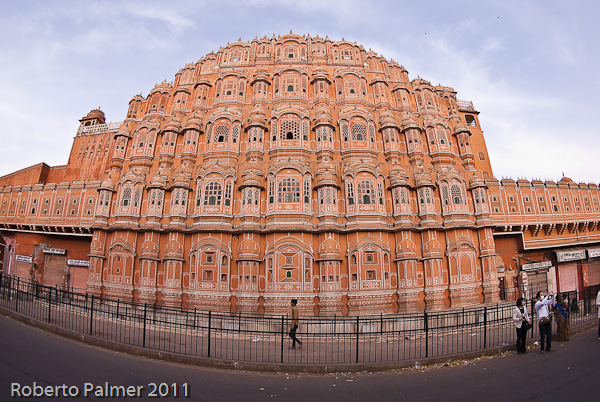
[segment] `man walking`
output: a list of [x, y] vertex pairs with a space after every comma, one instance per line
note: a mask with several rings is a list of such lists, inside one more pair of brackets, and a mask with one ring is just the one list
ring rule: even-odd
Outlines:
[[292, 320], [291, 321], [291, 327], [289, 335], [292, 340], [292, 345], [290, 349], [296, 349], [296, 343], [298, 343], [300, 350], [302, 347], [302, 342], [296, 338], [296, 332], [299, 326], [299, 313], [297, 305], [297, 300], [292, 298], [291, 303], [292, 309], [291, 316]]
[[551, 350], [552, 324], [549, 307], [554, 304], [554, 299], [552, 293], [547, 296], [543, 296], [543, 291], [538, 291], [536, 295], [537, 303], [536, 301], [535, 307], [539, 322], [541, 354]]

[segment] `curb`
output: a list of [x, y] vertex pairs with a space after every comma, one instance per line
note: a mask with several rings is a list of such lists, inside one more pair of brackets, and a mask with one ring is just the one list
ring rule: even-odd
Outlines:
[[[84, 344], [139, 357], [144, 357], [169, 362], [219, 369], [238, 371], [273, 372], [282, 372], [312, 374], [323, 374], [341, 372], [386, 371], [408, 368], [418, 365], [422, 366], [448, 362], [455, 360], [466, 360], [480, 357], [497, 355], [514, 350], [514, 345], [512, 344], [496, 348], [446, 356], [381, 363], [331, 364], [282, 364], [232, 361], [215, 359], [154, 350], [137, 346], [129, 345], [110, 341], [58, 327], [47, 323], [24, 316], [11, 310], [0, 307], [0, 312], [6, 316], [26, 324]], [[596, 326], [596, 322], [592, 321], [571, 329], [572, 335]], [[537, 341], [531, 338], [526, 342], [529, 347]]]

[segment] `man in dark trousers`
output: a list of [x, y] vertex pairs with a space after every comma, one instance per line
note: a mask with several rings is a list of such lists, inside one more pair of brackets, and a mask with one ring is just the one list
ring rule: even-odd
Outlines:
[[291, 327], [289, 335], [292, 340], [292, 345], [290, 349], [296, 349], [296, 343], [298, 343], [300, 350], [302, 347], [302, 342], [296, 338], [296, 332], [299, 326], [299, 313], [297, 305], [297, 300], [292, 298], [291, 302], [292, 310], [291, 315], [292, 319], [291, 322]]
[[540, 339], [541, 353], [545, 353], [552, 350], [551, 348], [552, 326], [550, 311], [551, 307], [553, 306], [555, 301], [551, 292], [549, 296], [544, 296], [543, 292], [539, 291], [536, 295], [535, 309], [538, 317], [539, 323]]

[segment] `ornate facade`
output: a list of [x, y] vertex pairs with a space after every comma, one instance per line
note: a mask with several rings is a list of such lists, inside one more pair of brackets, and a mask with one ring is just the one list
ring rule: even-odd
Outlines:
[[[520, 259], [533, 249], [538, 259], [545, 249], [579, 244], [600, 245], [598, 186], [569, 182], [526, 182], [494, 179], [477, 112], [471, 103], [458, 100], [454, 90], [419, 78], [410, 80], [405, 68], [354, 43], [293, 34], [230, 44], [179, 70], [173, 82], [157, 84], [146, 97], [133, 96], [124, 122], [106, 124], [103, 112], [95, 109], [82, 119], [67, 166], [52, 168], [42, 164], [0, 178], [0, 229], [11, 248], [16, 273], [61, 285], [84, 285], [91, 294], [149, 303], [236, 312], [279, 313], [288, 309], [289, 299], [297, 298], [302, 309], [316, 314], [355, 314], [439, 309], [497, 302], [502, 286], [518, 284]], [[600, 265], [586, 256], [590, 272], [600, 277]]]

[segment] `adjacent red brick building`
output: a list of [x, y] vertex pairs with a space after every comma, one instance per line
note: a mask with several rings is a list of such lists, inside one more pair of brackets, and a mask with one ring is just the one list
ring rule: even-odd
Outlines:
[[135, 301], [213, 310], [276, 313], [287, 310], [290, 298], [298, 298], [300, 307], [315, 314], [355, 314], [439, 309], [497, 302], [505, 289], [517, 285], [561, 291], [581, 289], [600, 282], [600, 194], [596, 184], [576, 184], [567, 178], [556, 182], [495, 180], [477, 114], [471, 102], [459, 101], [454, 90], [419, 78], [410, 80], [405, 68], [351, 42], [291, 34], [230, 44], [179, 70], [173, 82], [156, 85], [146, 97], [133, 96], [124, 122], [107, 124], [103, 112], [95, 109], [82, 119], [67, 166], [53, 167], [41, 164], [0, 178], [0, 230], [7, 250], [3, 270], [50, 285], [85, 288], [92, 294]]

